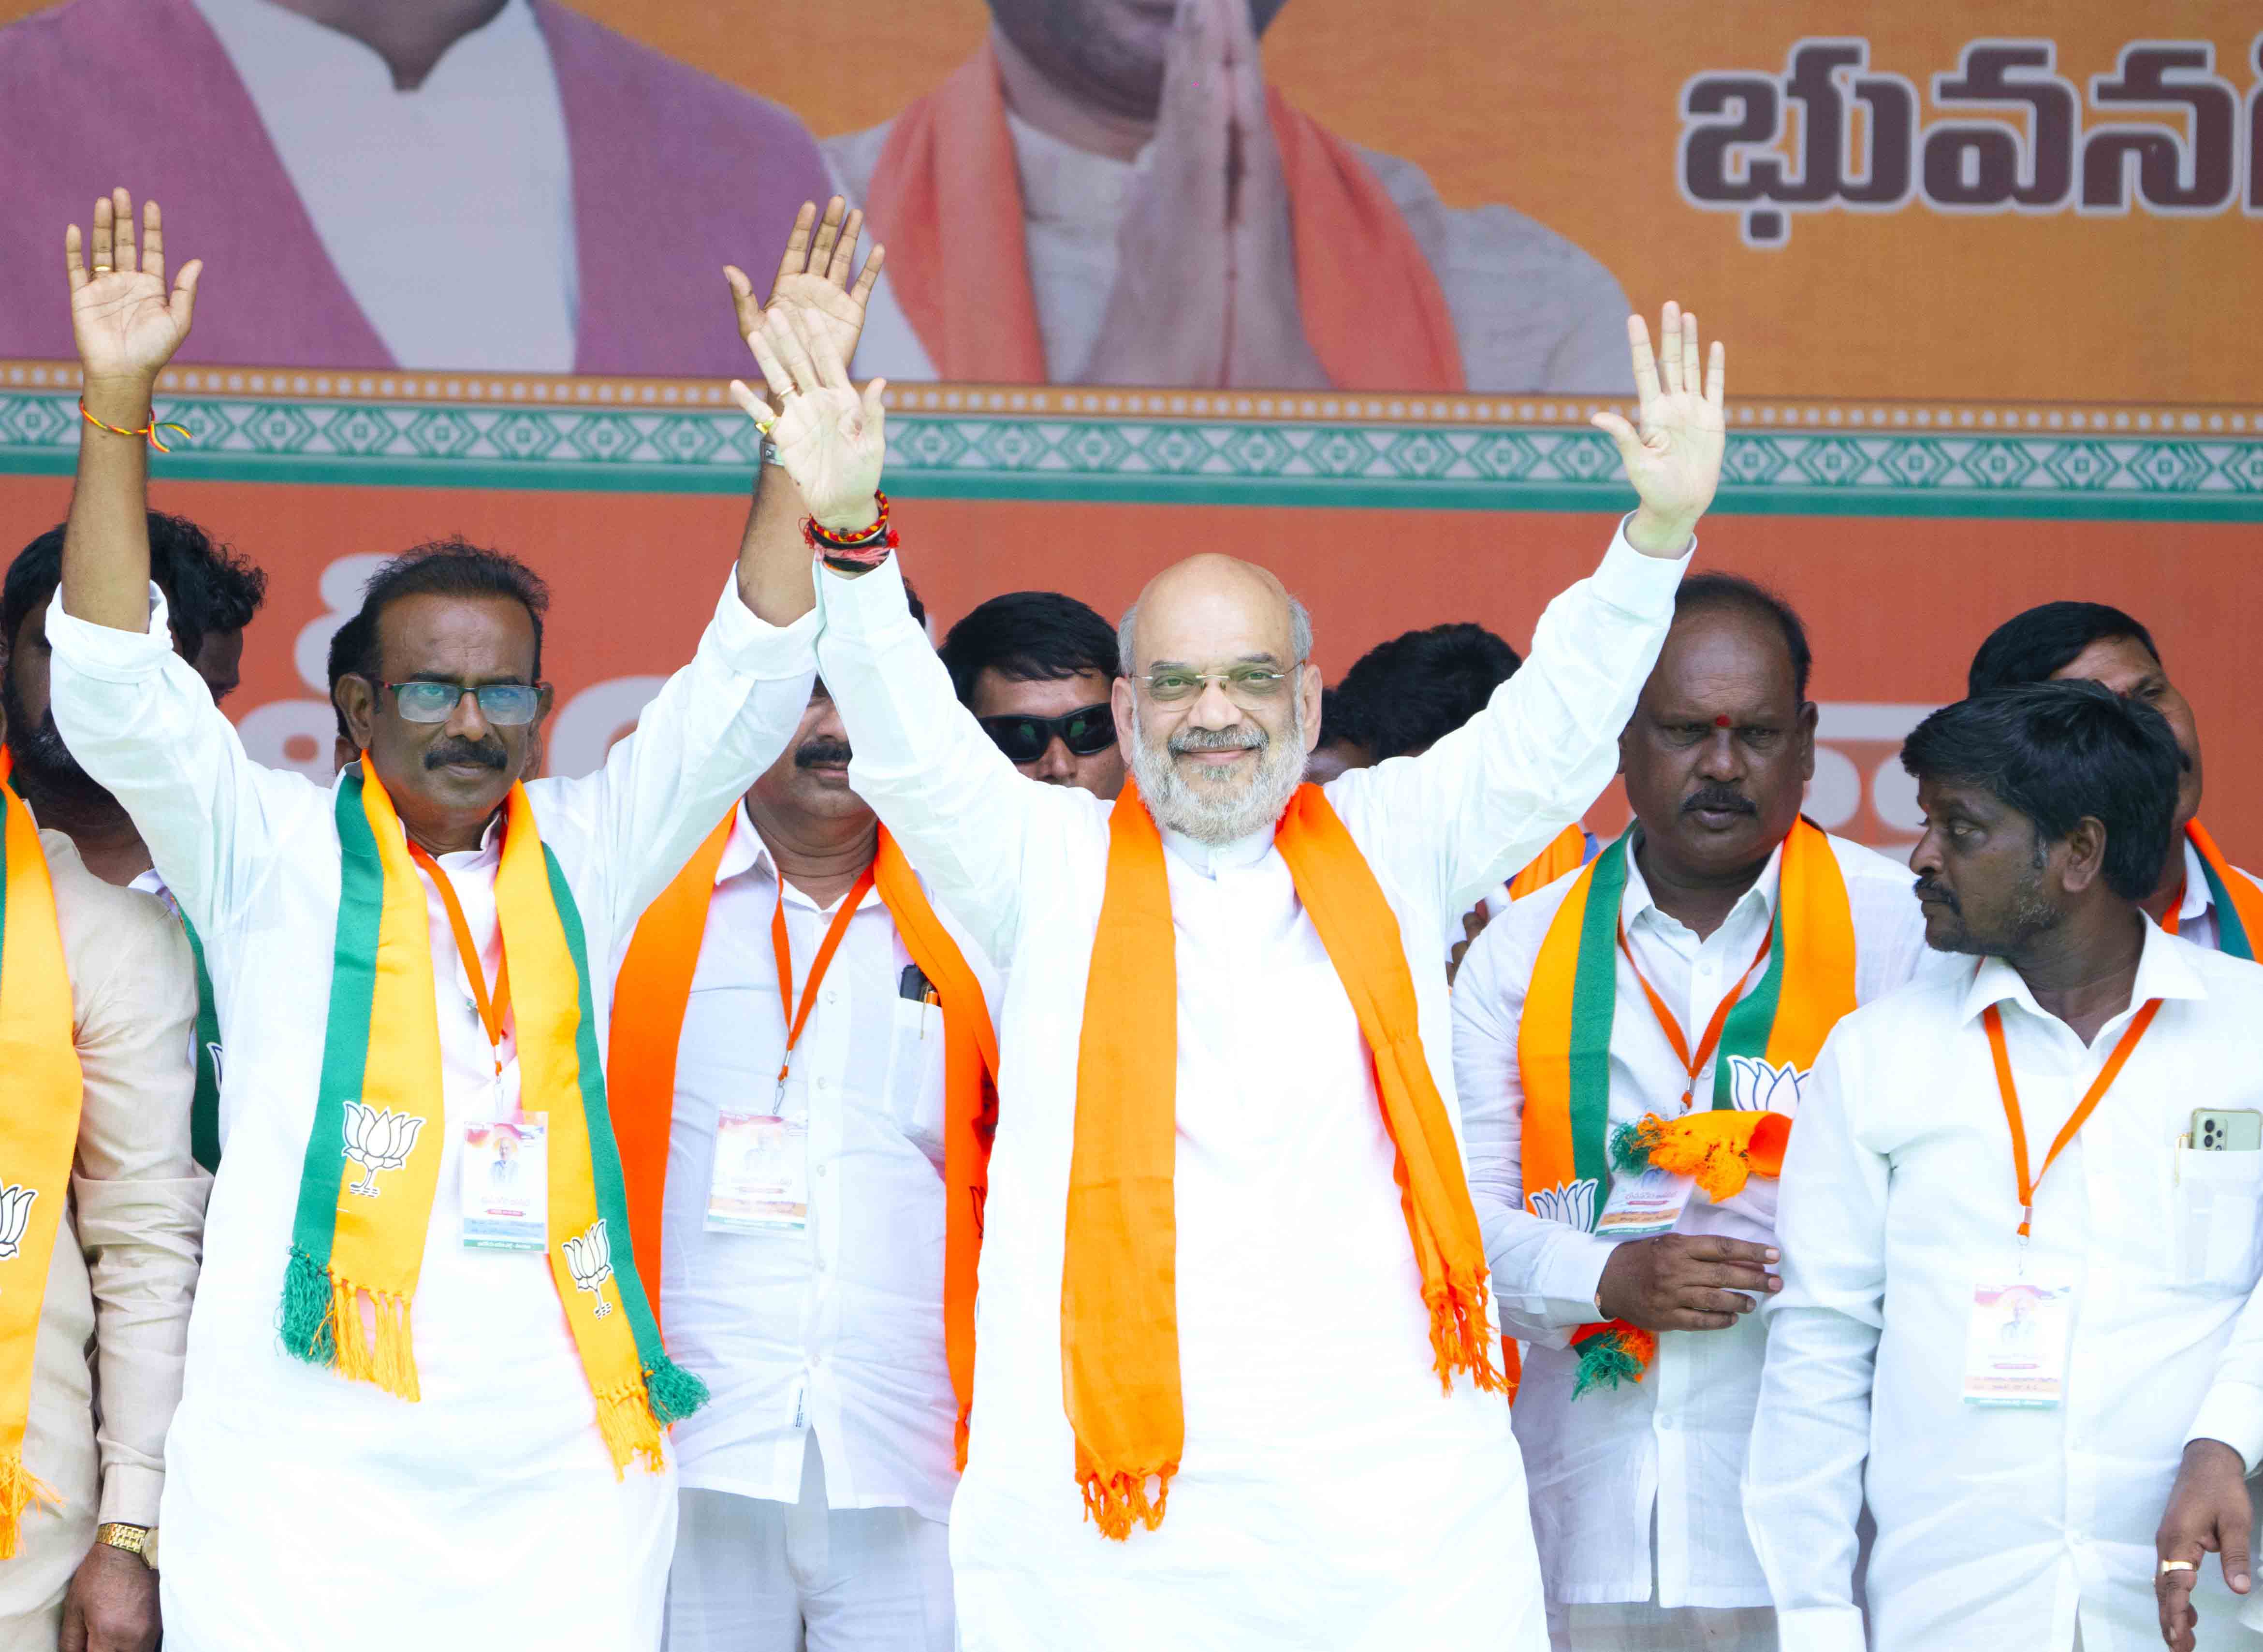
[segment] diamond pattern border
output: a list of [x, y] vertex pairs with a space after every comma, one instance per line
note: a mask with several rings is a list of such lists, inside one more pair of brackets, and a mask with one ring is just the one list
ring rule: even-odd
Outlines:
[[[1616, 457], [1601, 435], [1575, 426], [1251, 422], [1197, 418], [1059, 417], [900, 411], [890, 418], [890, 474], [902, 491], [997, 497], [1190, 499], [1327, 503], [1422, 502], [1427, 496], [1507, 509], [1612, 503], [1620, 487]], [[193, 441], [160, 467], [286, 482], [318, 471], [322, 480], [572, 487], [590, 485], [590, 472], [626, 473], [652, 491], [708, 491], [741, 485], [756, 449], [751, 428], [735, 408], [499, 407], [205, 395], [164, 404], [162, 415], [190, 426]], [[2073, 514], [2113, 515], [2117, 506], [2158, 513], [2164, 502], [2263, 521], [2263, 436], [2078, 433], [1758, 429], [1733, 426], [1724, 483], [1741, 509], [1792, 510], [1821, 499], [1981, 516], [2002, 512], [2007, 501], [2050, 501]], [[0, 470], [67, 471], [80, 428], [68, 392], [0, 392]]]

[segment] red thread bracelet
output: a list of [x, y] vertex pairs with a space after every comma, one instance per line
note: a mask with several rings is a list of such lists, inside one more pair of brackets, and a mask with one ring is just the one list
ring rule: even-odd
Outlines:
[[144, 438], [159, 453], [170, 453], [172, 450], [156, 433], [163, 429], [171, 429], [178, 432], [182, 438], [189, 438], [192, 433], [183, 425], [171, 422], [155, 422], [153, 414], [151, 422], [135, 429], [116, 426], [98, 418], [89, 410], [83, 394], [78, 404], [83, 419], [89, 424], [110, 433], [122, 436]]

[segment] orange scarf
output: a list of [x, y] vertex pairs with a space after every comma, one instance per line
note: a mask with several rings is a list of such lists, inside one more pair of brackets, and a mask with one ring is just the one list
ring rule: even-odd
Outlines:
[[1509, 880], [1508, 890], [1512, 900], [1519, 900], [1580, 867], [1586, 862], [1586, 833], [1577, 821], [1565, 829], [1531, 862]]
[[[2187, 826], [2187, 837], [2203, 862], [2203, 874], [2210, 886], [2217, 920], [2217, 949], [2228, 955], [2253, 961], [2259, 938], [2263, 938], [2263, 890], [2228, 862], [2202, 823], [2194, 819]], [[2173, 906], [2166, 927], [2170, 934], [2177, 933], [2178, 909]]]
[[[1175, 1206], [1176, 1026], [1175, 938], [1162, 840], [1135, 786], [1128, 782], [1112, 812], [1106, 884], [1089, 970], [1080, 1046], [1075, 1126], [1066, 1216], [1062, 1325], [1065, 1403], [1076, 1440], [1075, 1471], [1088, 1513], [1106, 1537], [1125, 1539], [1134, 1522], [1158, 1526], [1185, 1442], [1176, 1326]], [[1360, 1022], [1386, 1125], [1397, 1149], [1396, 1173], [1430, 1322], [1435, 1369], [1444, 1390], [1464, 1371], [1484, 1390], [1500, 1389], [1487, 1333], [1487, 1285], [1482, 1239], [1451, 1126], [1419, 1035], [1416, 993], [1396, 917], [1361, 852], [1318, 786], [1305, 784], [1291, 797], [1275, 840]]]
[[[1044, 384], [1049, 373], [1026, 262], [1023, 207], [996, 58], [987, 40], [971, 60], [895, 118], [867, 191], [866, 214], [888, 249], [888, 279], [936, 372], [945, 381]], [[1455, 392], [1465, 388], [1457, 331], [1438, 281], [1399, 209], [1356, 151], [1268, 88], [1269, 116], [1290, 199], [1299, 304], [1307, 340], [1334, 386], [1352, 389]]]
[[[719, 863], [736, 818], [735, 810], [706, 838], [679, 876], [650, 905], [638, 924], [616, 981], [608, 1066], [615, 1132], [623, 1164], [630, 1228], [638, 1257], [658, 1296], [669, 1142], [679, 1039]], [[964, 1468], [973, 1372], [974, 1303], [991, 1140], [995, 1123], [996, 1042], [979, 980], [936, 913], [896, 843], [882, 828], [875, 863], [875, 885], [910, 955], [942, 999], [946, 1073], [945, 1181], [949, 1191], [944, 1304], [947, 1358], [958, 1403], [957, 1460]]]

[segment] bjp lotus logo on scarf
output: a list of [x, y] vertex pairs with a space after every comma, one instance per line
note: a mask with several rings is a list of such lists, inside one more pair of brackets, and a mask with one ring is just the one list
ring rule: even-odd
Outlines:
[[0, 1263], [18, 1258], [33, 1205], [39, 1195], [38, 1189], [11, 1184], [0, 1192]]
[[602, 1294], [604, 1285], [614, 1276], [610, 1259], [610, 1244], [605, 1218], [599, 1218], [579, 1237], [567, 1237], [561, 1244], [569, 1269], [578, 1288], [596, 1297], [595, 1317], [604, 1317], [613, 1310]]
[[1545, 1220], [1555, 1221], [1583, 1231], [1594, 1230], [1598, 1182], [1593, 1178], [1569, 1182], [1551, 1189], [1536, 1190], [1529, 1195], [1533, 1214]]
[[407, 1163], [426, 1119], [401, 1112], [375, 1108], [356, 1100], [344, 1103], [343, 1131], [345, 1157], [365, 1167], [364, 1180], [348, 1185], [349, 1193], [373, 1197], [380, 1192], [374, 1180], [379, 1172], [401, 1169]]
[[1764, 1058], [1739, 1056], [1731, 1057], [1731, 1086], [1732, 1107], [1739, 1112], [1777, 1112], [1788, 1116], [1797, 1114], [1801, 1094], [1801, 1086], [1805, 1075], [1788, 1063], [1780, 1067], [1771, 1066]]

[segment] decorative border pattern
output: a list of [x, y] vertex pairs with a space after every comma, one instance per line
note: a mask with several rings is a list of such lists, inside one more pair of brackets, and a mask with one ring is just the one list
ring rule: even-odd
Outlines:
[[[1630, 501], [1609, 441], [1584, 426], [1585, 404], [1548, 404], [1548, 418], [1495, 422], [1467, 398], [1431, 405], [1419, 422], [1386, 399], [1375, 419], [1344, 416], [1344, 398], [1308, 419], [1227, 413], [1244, 398], [1161, 392], [1133, 399], [1204, 404], [1210, 416], [1014, 410], [1009, 392], [920, 386], [900, 393], [891, 426], [890, 490], [906, 497], [1544, 510], [1622, 509]], [[1735, 407], [1720, 511], [1749, 513], [2263, 522], [2263, 416], [2218, 410], [2164, 411], [1762, 405]], [[155, 461], [160, 474], [227, 480], [690, 493], [741, 493], [757, 459], [755, 429], [712, 386], [634, 386], [561, 379], [575, 394], [537, 399], [361, 399], [202, 389], [219, 372], [183, 372], [182, 395], [160, 394], [162, 415], [188, 427], [190, 444]], [[68, 473], [79, 436], [74, 393], [58, 371], [46, 385], [0, 389], [0, 473]], [[1104, 401], [1135, 393], [1051, 392], [1045, 397]]]

